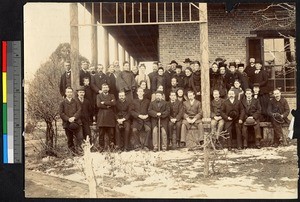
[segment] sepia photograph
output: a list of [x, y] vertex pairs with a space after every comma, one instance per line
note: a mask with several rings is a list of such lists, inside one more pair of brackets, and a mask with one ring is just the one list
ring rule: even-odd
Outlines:
[[229, 6], [224, 3], [167, 2], [77, 2], [71, 3], [27, 3], [24, 7], [24, 58], [25, 198], [143, 198], [188, 199], [296, 199], [298, 195], [298, 171], [297, 140], [293, 138], [294, 119], [291, 111], [296, 108], [296, 4], [291, 2], [265, 3], [239, 3]]

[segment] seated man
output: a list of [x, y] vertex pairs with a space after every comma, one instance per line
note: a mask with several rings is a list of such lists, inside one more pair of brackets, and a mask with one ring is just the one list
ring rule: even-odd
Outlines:
[[[170, 107], [168, 103], [164, 100], [162, 98], [163, 92], [161, 91], [156, 91], [155, 96], [156, 96], [156, 100], [150, 103], [148, 110], [149, 114], [151, 117], [153, 136], [152, 141], [153, 139], [153, 150], [155, 151], [160, 150], [161, 145], [162, 145], [162, 149], [164, 152], [167, 148], [167, 132], [166, 134], [168, 123], [168, 119], [170, 112]], [[159, 138], [159, 133], [160, 133], [160, 137]]]
[[282, 129], [282, 124], [284, 123], [288, 123], [290, 122], [288, 118], [287, 118], [290, 112], [290, 109], [287, 101], [285, 98], [281, 97], [281, 93], [279, 89], [275, 89], [273, 92], [274, 96], [274, 98], [270, 100], [270, 103], [268, 107], [268, 111], [270, 118], [271, 116], [271, 120], [274, 130], [274, 147], [278, 147], [279, 145], [279, 139], [282, 138], [284, 146], [285, 144], [286, 146], [286, 139], [284, 136]]
[[244, 123], [242, 127], [242, 134], [244, 138], [243, 144], [244, 148], [247, 148], [248, 144], [248, 127], [252, 126], [254, 127], [255, 137], [255, 144], [258, 149], [260, 149], [260, 144], [261, 134], [260, 129], [259, 120], [261, 113], [261, 107], [258, 99], [253, 98], [252, 95], [253, 94], [251, 89], [249, 88], [245, 90], [245, 95], [246, 97], [241, 101], [243, 108], [245, 112]]
[[188, 130], [190, 129], [192, 125], [198, 126], [197, 127], [200, 133], [197, 133], [196, 142], [196, 144], [203, 144], [204, 139], [202, 122], [201, 120], [203, 115], [202, 113], [202, 109], [201, 102], [195, 99], [195, 93], [192, 91], [188, 91], [188, 100], [183, 102], [183, 118], [181, 130], [181, 146], [184, 147], [186, 143], [186, 138]]
[[127, 151], [129, 150], [129, 145], [130, 125], [130, 103], [126, 100], [126, 96], [124, 91], [122, 91], [118, 93], [119, 97], [119, 98], [116, 103], [116, 118], [117, 122], [115, 130], [115, 137], [117, 148], [118, 149], [122, 149], [122, 146], [124, 150]]
[[236, 97], [234, 91], [230, 90], [228, 92], [228, 98], [227, 100], [223, 102], [221, 110], [221, 115], [225, 122], [224, 126], [224, 130], [228, 132], [229, 133], [229, 137], [227, 140], [227, 144], [228, 150], [232, 150], [232, 139], [233, 129], [234, 127], [236, 131], [237, 141], [237, 146], [239, 150], [242, 148], [241, 132], [240, 128], [241, 128], [240, 124], [243, 124], [242, 120], [244, 116], [244, 110], [242, 106], [240, 101], [235, 98]]
[[[176, 92], [172, 91], [170, 94], [170, 99], [169, 103], [170, 107], [170, 111], [169, 128], [169, 137], [170, 143], [173, 149], [180, 146], [180, 136], [182, 120], [183, 112], [183, 102], [182, 102], [177, 99], [177, 95]], [[174, 127], [176, 132], [174, 133], [173, 131]]]
[[[73, 90], [71, 87], [67, 87], [65, 91], [66, 98], [65, 96], [64, 100], [60, 103], [59, 112], [60, 116], [63, 122], [63, 127], [65, 131], [67, 137], [67, 141], [68, 147], [71, 151], [77, 154], [81, 149], [82, 140], [83, 140], [81, 129], [81, 125], [82, 123], [80, 118], [81, 114], [81, 107], [80, 103], [73, 99]], [[74, 138], [75, 140], [75, 146], [74, 143]]]
[[[135, 150], [139, 150], [141, 148], [145, 150], [149, 150], [149, 139], [151, 132], [151, 124], [150, 119], [148, 114], [148, 110], [150, 102], [150, 100], [144, 98], [144, 93], [143, 89], [139, 87], [137, 91], [138, 98], [133, 100], [131, 111], [132, 121], [132, 144]], [[145, 133], [140, 133], [143, 131]]]
[[[97, 126], [99, 129], [99, 139], [100, 151], [104, 149], [108, 149], [110, 147], [112, 150], [114, 147], [114, 129], [116, 125], [115, 115], [114, 110], [116, 103], [115, 98], [113, 94], [109, 94], [109, 88], [108, 84], [104, 83], [103, 85], [102, 83], [102, 91], [101, 93], [97, 95], [97, 106], [99, 110], [98, 109], [97, 122]], [[105, 141], [105, 135], [107, 135], [109, 140], [109, 141], [108, 145]]]
[[220, 98], [220, 95], [219, 90], [214, 90], [213, 93], [213, 98], [214, 98], [211, 102], [211, 132], [213, 133], [217, 133], [217, 134], [216, 138], [222, 132], [224, 125], [224, 121], [221, 116], [221, 108], [222, 104], [224, 101], [224, 99]]

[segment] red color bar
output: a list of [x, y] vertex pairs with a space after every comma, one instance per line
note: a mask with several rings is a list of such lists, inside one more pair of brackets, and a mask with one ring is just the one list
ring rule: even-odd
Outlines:
[[2, 41], [2, 72], [7, 72], [7, 41]]

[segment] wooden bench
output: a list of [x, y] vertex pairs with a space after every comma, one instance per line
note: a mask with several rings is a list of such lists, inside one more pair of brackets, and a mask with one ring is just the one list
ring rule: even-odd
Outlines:
[[[273, 126], [271, 122], [260, 122], [260, 126], [262, 129], [262, 136], [261, 145], [264, 146], [271, 146], [269, 145], [273, 144], [274, 138], [274, 133]], [[280, 138], [282, 141], [284, 145], [286, 145], [288, 140], [288, 132], [289, 124], [285, 123], [284, 123], [282, 128], [283, 130], [283, 137]]]

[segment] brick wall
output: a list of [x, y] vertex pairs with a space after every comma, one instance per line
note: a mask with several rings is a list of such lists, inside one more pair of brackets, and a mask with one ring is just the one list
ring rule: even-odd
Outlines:
[[[226, 58], [228, 62], [239, 58], [244, 63], [246, 59], [246, 37], [256, 37], [255, 33], [250, 35], [250, 31], [259, 30], [278, 29], [282, 29], [277, 22], [262, 21], [261, 14], [253, 13], [260, 9], [256, 7], [251, 8], [251, 5], [241, 7], [230, 13], [225, 13], [225, 7], [208, 7], [208, 21], [209, 43], [209, 60], [213, 62], [216, 57]], [[199, 26], [198, 22], [193, 24], [183, 24], [159, 25], [159, 54], [160, 60], [164, 65], [174, 59], [179, 62], [181, 62], [188, 57], [195, 60], [200, 58], [199, 37]]]

